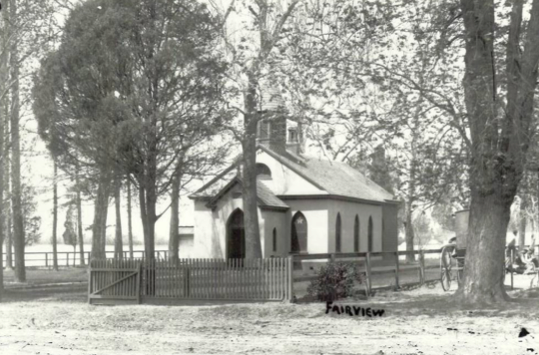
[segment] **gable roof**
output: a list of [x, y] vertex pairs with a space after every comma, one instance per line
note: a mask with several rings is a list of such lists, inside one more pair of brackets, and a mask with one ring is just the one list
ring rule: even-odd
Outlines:
[[[288, 210], [289, 206], [281, 200], [262, 182], [258, 180], [257, 185], [257, 196], [259, 207], [269, 209], [284, 210]], [[224, 186], [207, 204], [208, 207], [212, 207], [229, 191], [236, 185], [240, 185], [244, 182], [237, 176], [236, 176]]]
[[277, 208], [279, 209], [288, 210], [289, 206], [275, 195], [262, 181], [257, 181], [257, 196], [261, 205], [260, 207]]
[[306, 157], [302, 157], [301, 163], [288, 158], [273, 151], [265, 146], [259, 147], [287, 167], [317, 187], [331, 195], [340, 196], [379, 202], [385, 202], [388, 200], [393, 200], [393, 195], [368, 178], [362, 173], [343, 162], [324, 160]]
[[[265, 146], [259, 144], [256, 148], [265, 152], [285, 166], [321, 190], [325, 191], [330, 195], [381, 203], [393, 201], [393, 195], [368, 178], [362, 173], [343, 162], [325, 160], [296, 155], [288, 151], [286, 155], [280, 154]], [[239, 179], [234, 168], [241, 164], [241, 160], [237, 159], [234, 163], [217, 176], [189, 197], [194, 199], [205, 198], [213, 199], [235, 179]], [[256, 186], [264, 186], [256, 193], [266, 196], [274, 203], [273, 196], [284, 204], [276, 195], [259, 180]]]

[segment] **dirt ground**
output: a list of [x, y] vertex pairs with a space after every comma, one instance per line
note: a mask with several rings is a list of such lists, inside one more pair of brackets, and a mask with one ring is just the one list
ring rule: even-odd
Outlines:
[[[451, 302], [451, 295], [442, 291], [439, 285], [433, 288], [424, 287], [410, 291], [380, 293], [367, 301], [338, 302], [337, 304], [384, 310], [382, 318], [332, 313], [326, 314], [326, 304], [299, 304], [277, 303], [171, 306], [91, 306], [86, 303], [86, 291], [82, 284], [27, 289], [10, 288], [0, 308], [0, 354], [102, 355], [111, 354], [342, 354], [539, 354], [539, 290], [516, 290], [509, 293], [519, 300], [493, 309], [460, 309]], [[522, 327], [531, 334], [519, 338]], [[524, 285], [529, 282], [522, 276], [516, 282]]]

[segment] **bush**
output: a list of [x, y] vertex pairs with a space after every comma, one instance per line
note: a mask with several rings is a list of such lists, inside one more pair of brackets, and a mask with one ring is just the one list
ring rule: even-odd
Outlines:
[[307, 290], [310, 295], [318, 300], [326, 302], [329, 301], [333, 301], [352, 296], [355, 283], [363, 284], [363, 273], [360, 271], [357, 263], [347, 262], [329, 262], [327, 265], [320, 268], [317, 279], [312, 281]]

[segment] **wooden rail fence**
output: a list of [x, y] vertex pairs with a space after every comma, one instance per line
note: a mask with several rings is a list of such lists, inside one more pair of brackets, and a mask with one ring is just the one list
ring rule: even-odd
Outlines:
[[[406, 262], [405, 257], [409, 251], [348, 253], [294, 254], [286, 258], [252, 259], [180, 259], [175, 261], [164, 259], [143, 260], [143, 258], [119, 260], [111, 259], [91, 261], [88, 290], [89, 303], [138, 303], [154, 300], [223, 300], [260, 301], [295, 300], [301, 294], [301, 285], [318, 278], [317, 270], [305, 271], [302, 263], [313, 262], [321, 266], [330, 261], [357, 262], [365, 277], [363, 285], [366, 295], [371, 296], [374, 291], [384, 289], [398, 289], [417, 286], [432, 282], [439, 282], [440, 278], [439, 249], [413, 251], [416, 262]], [[426, 256], [437, 254], [437, 258], [426, 260]], [[511, 273], [511, 288], [513, 284], [513, 274]], [[294, 270], [296, 265], [302, 270]]]
[[[405, 262], [401, 259], [410, 252], [404, 251], [382, 252], [340, 253], [300, 254], [291, 255], [293, 265], [300, 265], [305, 261], [319, 261], [321, 265], [330, 261], [338, 261], [358, 263], [361, 271], [364, 276], [364, 282], [363, 287], [367, 296], [371, 295], [375, 290], [388, 289], [392, 289], [397, 290], [406, 287], [418, 286], [428, 282], [440, 281], [440, 267], [438, 263], [431, 263], [429, 264], [425, 262], [425, 255], [432, 254], [439, 254], [441, 249], [432, 249], [430, 250], [421, 250], [412, 252], [416, 257], [416, 262], [412, 263]], [[300, 271], [295, 273], [292, 278], [291, 293], [293, 298], [298, 295], [298, 284], [314, 280], [318, 277], [315, 269], [311, 273], [305, 274]], [[373, 260], [380, 257], [391, 255], [394, 261], [389, 263]], [[385, 284], [375, 286], [375, 282], [382, 279]]]
[[[25, 265], [29, 267], [53, 267], [53, 252], [25, 252]], [[58, 267], [69, 266], [74, 266], [81, 265], [80, 260], [80, 252], [72, 252], [74, 251], [67, 252], [61, 251], [63, 252], [57, 252]], [[156, 250], [155, 255], [157, 259], [168, 259], [168, 250]], [[143, 258], [146, 253], [142, 250], [136, 250], [132, 252], [134, 258]], [[7, 257], [6, 253], [2, 253], [3, 266], [7, 268]], [[87, 263], [91, 256], [91, 252], [84, 252], [85, 263]], [[114, 251], [106, 251], [105, 255], [110, 258], [114, 257], [115, 253]], [[123, 251], [123, 259], [129, 259], [129, 251]], [[12, 264], [15, 265], [15, 256], [13, 253], [12, 260]]]
[[253, 301], [279, 301], [291, 298], [291, 258], [270, 258], [268, 259], [201, 259], [155, 260], [132, 259], [128, 260], [93, 260], [90, 266], [88, 296], [90, 304], [103, 303], [115, 304], [120, 303], [141, 303], [158, 299], [177, 299]]

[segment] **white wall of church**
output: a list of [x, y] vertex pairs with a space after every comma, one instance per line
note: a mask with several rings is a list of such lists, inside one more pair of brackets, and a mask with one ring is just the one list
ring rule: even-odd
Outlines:
[[207, 205], [205, 201], [196, 200], [194, 203], [195, 214], [194, 212], [194, 235], [192, 256], [195, 258], [217, 258], [222, 257], [220, 251], [215, 249], [218, 248], [218, 235], [216, 230], [214, 230], [215, 224], [213, 218], [213, 214], [211, 210], [204, 205]]
[[342, 229], [341, 234], [341, 252], [354, 252], [354, 230], [355, 216], [358, 215], [360, 223], [360, 252], [367, 252], [368, 244], [368, 225], [369, 217], [372, 217], [373, 223], [373, 251], [377, 252], [382, 250], [382, 206], [372, 205], [346, 201], [333, 200], [329, 202], [328, 234], [329, 238], [328, 243], [328, 248], [329, 252], [336, 252], [336, 247], [335, 243], [336, 239], [336, 226], [337, 214], [340, 213], [341, 217], [341, 225]]
[[[227, 223], [229, 218], [234, 211], [239, 208], [243, 211], [243, 202], [241, 196], [234, 197], [233, 192], [240, 187], [235, 187], [218, 201], [217, 205], [213, 211], [205, 206], [207, 202], [195, 201], [195, 215], [194, 248], [193, 257], [204, 258], [226, 258], [226, 243]], [[258, 209], [259, 224], [262, 252], [264, 257], [268, 257], [271, 255], [287, 255], [289, 250], [286, 250], [287, 242], [286, 238], [290, 233], [287, 221], [286, 213], [266, 210], [262, 211]], [[278, 239], [277, 248], [277, 252], [273, 252], [273, 228], [276, 228]]]
[[[265, 258], [272, 256], [287, 256], [289, 252], [289, 243], [290, 227], [288, 222], [290, 218], [288, 217], [289, 212], [274, 211], [268, 210], [264, 210], [261, 212], [262, 218], [259, 222], [261, 231], [264, 232], [263, 254]], [[273, 232], [274, 228], [276, 233], [276, 250], [273, 250]]]
[[[328, 253], [328, 237], [327, 233], [328, 227], [328, 210], [327, 208], [328, 200], [284, 200], [290, 207], [290, 213], [289, 224], [295, 214], [300, 210], [307, 220], [307, 249], [309, 254], [318, 253]], [[291, 245], [291, 233], [288, 233], [288, 251], [290, 251]]]
[[205, 206], [206, 202], [195, 201], [195, 221], [194, 240], [196, 257], [201, 258], [226, 258], [226, 232], [228, 219], [234, 210], [238, 208], [243, 209], [243, 204], [241, 196], [235, 197], [233, 194], [239, 186], [235, 186], [226, 195], [219, 199], [216, 206], [213, 211]]
[[256, 159], [258, 164], [259, 163], [265, 164], [271, 170], [272, 176], [272, 180], [264, 181], [264, 184], [273, 191], [276, 195], [289, 194], [295, 195], [310, 194], [327, 194], [327, 192], [321, 190], [282, 164], [264, 151], [259, 151]]

